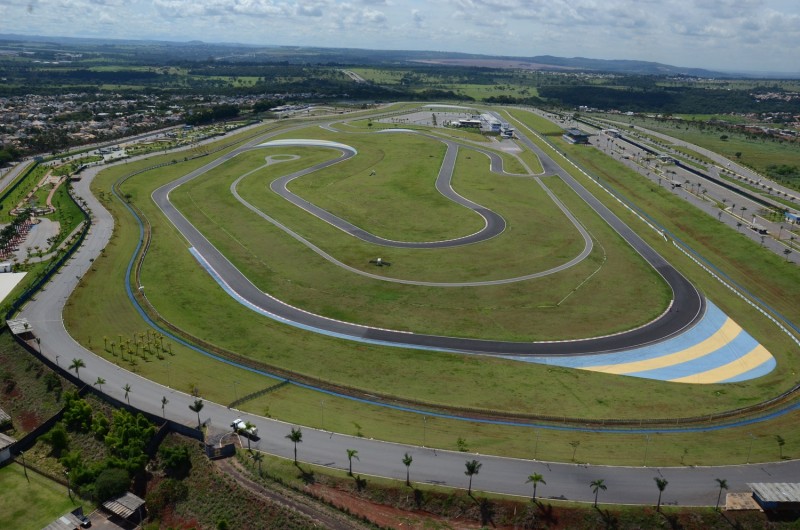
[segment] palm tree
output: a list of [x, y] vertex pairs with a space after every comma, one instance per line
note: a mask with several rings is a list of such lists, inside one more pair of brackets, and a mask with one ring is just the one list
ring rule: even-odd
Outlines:
[[579, 446], [581, 442], [579, 440], [576, 440], [569, 442], [569, 445], [573, 447], [572, 461], [574, 462], [577, 449]]
[[658, 477], [653, 477], [659, 491], [657, 506], [657, 511], [660, 511], [660, 505], [663, 491], [664, 491], [668, 483], [666, 479]]
[[264, 459], [263, 454], [259, 452], [255, 452], [252, 456], [254, 461], [256, 462], [258, 466], [259, 476], [263, 476], [262, 469], [262, 462]]
[[783, 460], [783, 455], [782, 450], [783, 452], [783, 447], [786, 443], [784, 438], [783, 437], [779, 435], [775, 435], [775, 439], [779, 447], [780, 455], [780, 459]]
[[162, 396], [161, 404], [162, 410], [162, 417], [165, 417], [165, 407], [167, 403], [168, 405], [169, 400], [165, 397], [167, 396]]
[[536, 502], [536, 494], [538, 482], [546, 485], [542, 475], [538, 473], [535, 473], [528, 476], [526, 483], [533, 483], [533, 489], [532, 502]]
[[285, 437], [294, 443], [294, 460], [295, 466], [297, 463], [297, 444], [302, 442], [302, 432], [300, 428], [296, 428], [292, 427], [290, 433]]
[[468, 495], [471, 495], [471, 487], [473, 475], [477, 475], [482, 465], [479, 461], [475, 460], [470, 460], [472, 461], [467, 461], [465, 465], [466, 467], [465, 475], [469, 476]]
[[406, 466], [407, 470], [407, 474], [406, 485], [410, 487], [410, 466], [413, 461], [413, 457], [408, 453], [405, 453], [403, 458], [402, 461], [405, 466]]
[[251, 451], [251, 434], [255, 429], [255, 425], [248, 421], [246, 421], [244, 427], [245, 432], [248, 442], [248, 451]]
[[192, 405], [189, 405], [190, 410], [191, 410], [197, 413], [198, 421], [198, 429], [202, 428], [201, 427], [200, 412], [204, 406], [204, 402], [200, 399], [196, 399]]
[[129, 384], [126, 383], [123, 387], [124, 392], [125, 390], [125, 394], [124, 396], [129, 405], [130, 405], [129, 396], [130, 391], [131, 393], [131, 388]]
[[79, 369], [84, 367], [86, 366], [83, 360], [79, 358], [74, 358], [72, 361], [71, 366], [70, 364], [69, 369], [73, 370], [76, 372], [76, 376], [79, 380], [80, 379], [79, 374]]
[[106, 383], [106, 380], [101, 377], [98, 377], [96, 381], [94, 383], [95, 386], [99, 386], [101, 393], [102, 391], [102, 385]]
[[592, 488], [594, 495], [595, 493], [594, 507], [597, 507], [597, 503], [598, 499], [599, 491], [606, 491], [607, 487], [604, 483], [604, 479], [596, 479], [590, 483], [590, 487]]
[[355, 460], [359, 460], [358, 455], [358, 451], [353, 449], [347, 449], [347, 455], [349, 462], [349, 468], [348, 475], [352, 477], [352, 459], [355, 458], [357, 459]]
[[719, 511], [719, 505], [723, 489], [726, 490], [728, 489], [727, 479], [721, 479], [717, 478], [715, 479], [719, 486], [719, 492], [717, 502], [715, 508], [716, 511]]

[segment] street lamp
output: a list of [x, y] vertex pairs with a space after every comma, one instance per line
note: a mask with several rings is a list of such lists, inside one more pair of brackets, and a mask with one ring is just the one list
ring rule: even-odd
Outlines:
[[234, 380], [233, 383], [235, 398], [236, 402], [238, 402], [238, 394], [237, 387], [238, 381]]
[[320, 401], [321, 407], [321, 428], [324, 432], [324, 407], [325, 401], [323, 400]]
[[71, 500], [72, 500], [71, 490], [70, 486], [70, 482], [69, 471], [65, 471], [64, 473], [65, 473], [67, 480], [67, 488], [68, 494]]
[[536, 437], [534, 449], [534, 455], [533, 459], [536, 460], [537, 458], [538, 449], [539, 437], [539, 431], [537, 428], [536, 433]]
[[423, 447], [427, 446], [426, 445], [426, 432], [427, 420], [427, 416], [423, 416]]
[[167, 361], [167, 365], [168, 383], [168, 388], [171, 388], [171, 361]]
[[644, 455], [644, 462], [643, 467], [648, 467], [646, 466], [647, 460], [647, 456], [649, 445], [650, 438], [649, 434], [647, 435], [646, 436], [646, 445]]
[[750, 463], [751, 452], [752, 450], [753, 442], [755, 438], [752, 433], [748, 433], [749, 438], [750, 436], [750, 441], [748, 450], [748, 454], [747, 458], [746, 463]]
[[20, 454], [22, 461], [25, 477], [30, 484], [30, 480], [27, 473], [27, 469], [24, 457], [24, 451], [20, 451]]
[[60, 356], [60, 355], [57, 354], [55, 357], [55, 360], [58, 367], [59, 365], [59, 364], [58, 360]]

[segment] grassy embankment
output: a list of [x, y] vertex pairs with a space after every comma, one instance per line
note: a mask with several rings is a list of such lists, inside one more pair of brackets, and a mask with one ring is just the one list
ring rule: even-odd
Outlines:
[[[759, 398], [747, 384], [721, 392], [712, 388], [650, 382], [538, 366], [526, 367], [500, 361], [352, 344], [304, 333], [265, 321], [250, 325], [238, 306], [226, 300], [185, 252], [171, 253], [166, 248], [186, 246], [172, 229], [157, 228], [156, 233], [162, 232], [162, 244], [154, 249], [148, 260], [169, 262], [167, 285], [174, 285], [178, 299], [197, 308], [191, 318], [202, 321], [198, 335], [208, 337], [220, 318], [236, 314], [235, 324], [227, 328], [228, 338], [234, 336], [251, 341], [251, 347], [268, 363], [279, 353], [310, 369], [325, 357], [349, 360], [335, 363], [325, 377], [333, 381], [371, 378], [377, 388], [402, 388], [406, 394], [424, 396], [430, 401], [451, 402], [454, 398], [473, 406], [514, 406], [523, 410], [570, 415], [585, 413], [595, 416], [629, 416], [666, 415], [723, 409]], [[325, 428], [420, 444], [424, 429], [428, 445], [452, 447], [458, 435], [466, 439], [472, 450], [531, 457], [535, 431], [429, 418], [426, 430], [421, 417], [325, 396]], [[84, 342], [94, 332], [94, 350], [103, 351], [98, 335], [104, 331], [112, 337], [142, 330], [142, 325], [123, 298], [121, 282], [94, 281], [121, 276], [128, 258], [118, 251], [124, 246], [131, 250], [137, 235], [128, 233], [132, 225], [125, 218], [106, 258], [96, 261], [94, 277], [79, 290], [72, 302], [82, 310], [70, 314], [71, 327]], [[239, 396], [269, 385], [261, 376], [243, 373], [176, 347], [170, 364], [153, 360], [137, 365], [136, 371], [165, 383], [170, 376], [173, 387], [184, 388], [196, 383], [204, 397], [223, 403], [233, 399], [233, 380], [238, 381]], [[632, 448], [643, 446], [643, 436], [564, 433], [538, 429], [537, 457], [568, 461], [573, 453], [569, 441], [581, 441], [578, 460], [635, 464], [640, 458]], [[661, 435], [651, 440], [653, 464], [738, 461], [744, 458], [741, 429], [703, 434]], [[247, 409], [306, 425], [320, 425], [320, 395], [290, 386], [248, 403]], [[774, 458], [774, 426], [760, 424], [749, 430], [760, 437], [753, 447], [753, 460]], [[267, 340], [247, 339], [258, 329], [264, 329]], [[199, 298], [187, 298], [180, 285], [189, 285]], [[113, 170], [96, 184], [103, 186], [114, 180]], [[180, 172], [187, 172], [193, 163], [179, 164]], [[461, 391], [451, 392], [447, 382], [452, 381]], [[145, 196], [133, 187], [134, 201]], [[219, 299], [211, 311], [207, 301]], [[82, 299], [93, 300], [94, 306], [80, 303]], [[394, 366], [383, 365], [388, 357]], [[431, 383], [431, 373], [439, 376]], [[167, 181], [170, 175], [157, 175]]]

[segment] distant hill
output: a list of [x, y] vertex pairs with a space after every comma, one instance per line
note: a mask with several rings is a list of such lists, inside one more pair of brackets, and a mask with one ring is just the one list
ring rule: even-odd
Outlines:
[[576, 71], [638, 75], [680, 75], [710, 78], [743, 77], [747, 74], [722, 73], [704, 69], [681, 67], [652, 62], [631, 60], [608, 60], [579, 57], [567, 58], [547, 55], [531, 57], [492, 56], [451, 52], [397, 50], [380, 50], [286, 46], [260, 46], [234, 43], [178, 42], [35, 36], [0, 34], [0, 49], [10, 47], [19, 48], [28, 43], [38, 48], [44, 45], [69, 46], [80, 48], [102, 46], [107, 53], [121, 52], [123, 48], [142, 47], [149, 49], [147, 55], [157, 54], [178, 59], [206, 59], [212, 57], [220, 61], [243, 62], [278, 62], [313, 64], [368, 65], [418, 63], [496, 68], [516, 68], [557, 71]]

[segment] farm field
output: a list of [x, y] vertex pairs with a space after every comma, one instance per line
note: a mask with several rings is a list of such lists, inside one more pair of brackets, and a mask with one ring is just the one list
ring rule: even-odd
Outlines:
[[[746, 403], [753, 403], [790, 384], [790, 377], [772, 374], [758, 384], [694, 386], [675, 385], [501, 361], [439, 353], [412, 351], [365, 344], [355, 346], [342, 340], [314, 335], [259, 319], [225, 297], [196, 265], [172, 227], [159, 225], [160, 214], [143, 199], [158, 185], [190, 170], [193, 161], [169, 167], [155, 178], [130, 180], [123, 188], [153, 224], [155, 236], [142, 271], [143, 285], [164, 285], [164, 289], [148, 289], [148, 300], [175, 326], [224, 350], [248, 357], [265, 366], [280, 366], [313, 379], [383, 394], [418, 399], [426, 403], [526, 412], [559, 410], [569, 417], [582, 414], [597, 417], [640, 417], [656, 411], [678, 416], [706, 410], [722, 410]], [[122, 286], [103, 281], [111, 270], [124, 271], [128, 257], [116, 255], [120, 247], [133, 248], [132, 224], [124, 222], [106, 257], [94, 264], [96, 269], [74, 296], [68, 315], [71, 328], [84, 344], [93, 336], [92, 349], [114, 360], [115, 355], [100, 344], [99, 336], [129, 336], [142, 328], [120, 292]], [[170, 377], [174, 386], [200, 385], [209, 398], [223, 403], [233, 397], [234, 385], [217, 385], [214, 380], [240, 380], [238, 373], [177, 345], [168, 363], [155, 360], [135, 365], [135, 371], [161, 381]], [[375, 409], [374, 423], [346, 418], [366, 414], [364, 406], [342, 400], [341, 413], [325, 420], [346, 427], [358, 423], [375, 438], [404, 440], [419, 435], [418, 416]], [[291, 399], [275, 394], [246, 406], [252, 410], [308, 425], [316, 424], [318, 411], [312, 391], [293, 390]], [[525, 452], [524, 441], [505, 449], [516, 428], [496, 429], [500, 435], [483, 438], [481, 427], [443, 420], [440, 438], [444, 447], [461, 435], [481, 450]], [[590, 232], [604, 244], [609, 260], [616, 254], [619, 264], [631, 261], [596, 221], [579, 204], [562, 183], [547, 181], [555, 194], [589, 224]], [[313, 202], [325, 196], [328, 206], [350, 216], [352, 206], [342, 199], [352, 192], [332, 175], [323, 177], [324, 187], [298, 186], [297, 191]], [[309, 259], [289, 259], [280, 271], [271, 270], [274, 256], [292, 256], [267, 244], [274, 255], [266, 261], [267, 252], [246, 249], [254, 271], [260, 261], [266, 281], [300, 273], [297, 263], [310, 264]], [[601, 451], [603, 435], [597, 435], [598, 445], [586, 441], [586, 461], [614, 461], [622, 456]], [[214, 192], [200, 188], [188, 191], [183, 204], [206, 204]], [[571, 451], [564, 438], [567, 434], [553, 433], [552, 454], [559, 460]], [[270, 385], [257, 376], [243, 375], [239, 389], [257, 389]], [[720, 459], [737, 459], [733, 434], [722, 446]], [[102, 189], [123, 172], [111, 169], [95, 183]], [[407, 426], [405, 435], [387, 423], [395, 413]], [[665, 451], [663, 461], [676, 462], [682, 456], [676, 451]], [[253, 230], [233, 221], [224, 231]], [[720, 296], [721, 304], [741, 312], [744, 309]], [[321, 243], [336, 245], [335, 237], [317, 236]], [[83, 299], [103, 300], [93, 308], [81, 303]], [[687, 445], [698, 443], [700, 436], [687, 434]], [[468, 381], [471, 389], [467, 396], [458, 390]], [[712, 292], [723, 292], [711, 282], [703, 283]], [[255, 199], [258, 195], [262, 182], [249, 191]], [[330, 227], [315, 227], [309, 222], [310, 234]], [[630, 446], [637, 446], [640, 437], [632, 436]], [[181, 309], [189, 304], [197, 309], [189, 313]], [[234, 237], [241, 250], [246, 239]], [[354, 289], [349, 288], [333, 298], [338, 299]], [[475, 180], [485, 182], [487, 175], [476, 175]], [[645, 406], [638, 397], [651, 396]], [[224, 215], [217, 216], [218, 222], [231, 220]], [[542, 396], [541, 386], [546, 385], [549, 391]], [[292, 161], [273, 165], [276, 170]], [[585, 325], [592, 321], [588, 308]], [[319, 190], [332, 188], [330, 196]], [[512, 187], [512, 196], [522, 195]], [[224, 189], [230, 184], [214, 183]], [[691, 265], [679, 264], [691, 272]], [[779, 363], [792, 362], [786, 356]], [[108, 205], [118, 209], [116, 200]]]

